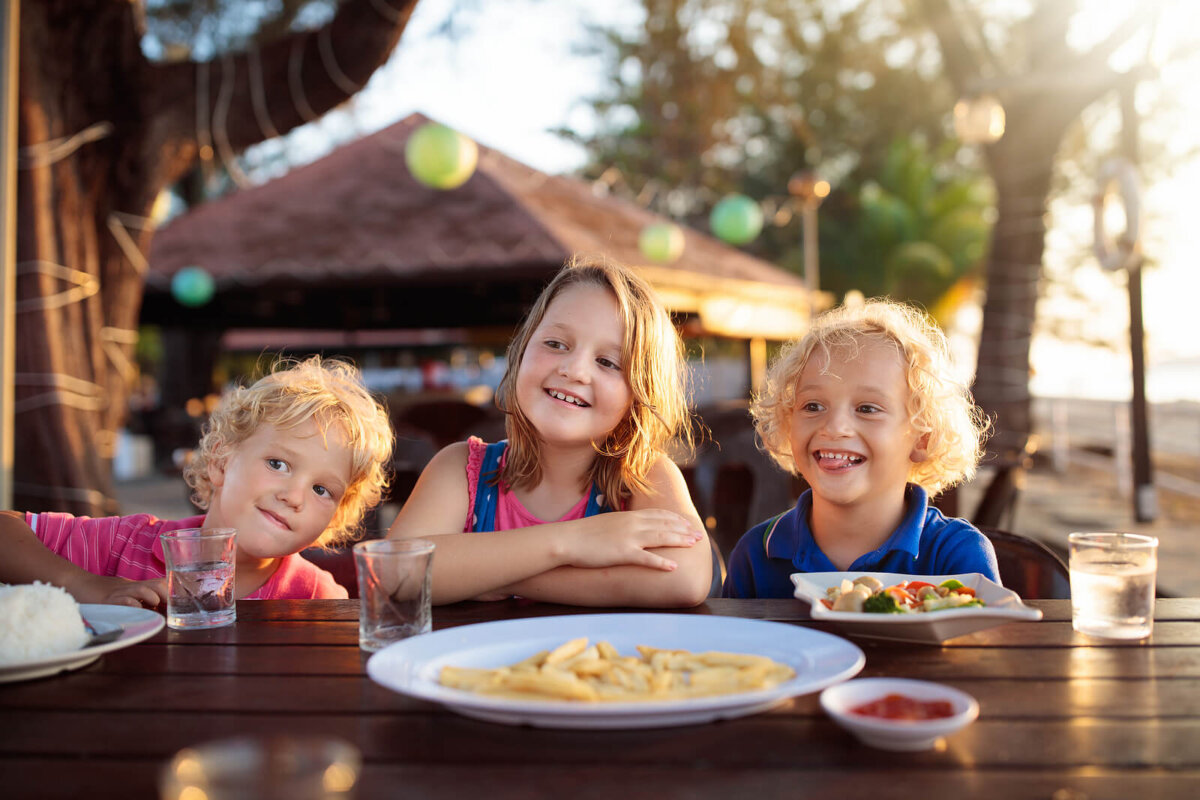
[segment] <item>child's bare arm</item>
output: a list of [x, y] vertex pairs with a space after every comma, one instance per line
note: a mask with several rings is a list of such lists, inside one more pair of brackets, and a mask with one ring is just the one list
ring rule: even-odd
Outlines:
[[62, 587], [82, 603], [104, 603], [154, 607], [166, 599], [166, 580], [132, 581], [122, 578], [96, 575], [86, 571], [45, 547], [18, 512], [0, 512], [0, 581], [12, 583], [28, 583], [38, 580]]
[[[693, 510], [691, 520], [670, 508], [647, 508], [507, 531], [484, 533], [460, 533], [467, 513], [466, 445], [453, 445], [439, 453], [426, 468], [390, 530], [389, 538], [437, 537], [433, 566], [433, 602], [438, 605], [476, 597], [565, 567], [586, 568], [578, 572], [607, 572], [612, 569], [633, 569], [641, 577], [677, 572], [680, 554], [684, 554], [686, 582], [696, 571], [690, 555], [704, 535]], [[708, 588], [710, 556], [704, 547], [704, 593]], [[570, 586], [569, 576], [554, 581]], [[678, 605], [690, 604], [685, 602], [663, 603]]]
[[673, 546], [646, 551], [674, 561], [678, 568], [668, 572], [627, 564], [598, 569], [561, 568], [535, 576], [508, 587], [511, 593], [544, 601], [594, 606], [688, 607], [702, 603], [712, 585], [712, 557], [708, 539], [679, 469], [669, 459], [662, 457], [649, 474], [652, 493], [632, 497], [629, 512], [615, 512], [596, 516], [579, 522], [593, 521], [606, 526], [609, 534], [626, 526], [628, 517], [649, 509], [658, 509], [678, 515], [699, 538], [692, 546]]

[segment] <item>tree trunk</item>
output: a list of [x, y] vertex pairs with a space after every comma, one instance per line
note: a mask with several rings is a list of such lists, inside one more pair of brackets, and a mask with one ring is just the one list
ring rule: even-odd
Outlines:
[[1030, 384], [1030, 349], [1036, 317], [1046, 233], [1046, 215], [1056, 155], [1065, 131], [1078, 112], [1058, 98], [1031, 97], [1012, 104], [1009, 116], [1018, 122], [988, 149], [989, 170], [997, 192], [997, 216], [986, 272], [986, 292], [974, 390], [975, 400], [995, 425], [988, 443], [989, 461], [1013, 464], [1021, 459], [1033, 430]]
[[[255, 95], [248, 53], [232, 54], [213, 64], [152, 64], [141, 54], [139, 4], [128, 0], [43, 0], [22, 5], [20, 40], [16, 359], [14, 508], [92, 515], [117, 513], [110, 476], [117, 431], [124, 420], [131, 383], [136, 376], [133, 358], [151, 231], [142, 225], [158, 193], [186, 172], [211, 141], [232, 154], [277, 132], [283, 133], [346, 100], [385, 61], [403, 31], [417, 0], [344, 0], [326, 29], [295, 34], [250, 53], [261, 70], [262, 94]], [[290, 90], [294, 82], [302, 87], [303, 95]]]
[[[107, 224], [114, 212], [146, 217], [158, 186], [150, 177], [157, 159], [136, 157], [146, 146], [144, 132], [136, 122], [142, 72], [132, 4], [61, 1], [24, 5], [21, 22], [18, 205], [15, 425], [16, 480], [14, 484], [15, 507], [32, 510], [51, 509], [91, 514], [112, 513], [111, 467], [117, 427], [123, 416], [142, 285], [137, 267], [125, 254]], [[55, 145], [85, 131], [94, 138], [73, 150]], [[143, 252], [149, 241], [145, 231], [122, 229]]]

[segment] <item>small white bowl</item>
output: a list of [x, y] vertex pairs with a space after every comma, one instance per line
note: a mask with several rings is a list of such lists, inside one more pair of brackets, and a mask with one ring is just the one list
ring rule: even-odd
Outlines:
[[[889, 678], [864, 678], [845, 682], [825, 689], [820, 696], [820, 705], [834, 720], [864, 743], [882, 749], [898, 751], [918, 751], [932, 748], [940, 738], [958, 731], [976, 719], [979, 711], [978, 703], [974, 698], [962, 691], [936, 683], [916, 680]], [[938, 719], [913, 721], [891, 720], [850, 713], [851, 708], [885, 697], [890, 694], [900, 694], [920, 700], [945, 700], [950, 702], [954, 712], [953, 716]]]

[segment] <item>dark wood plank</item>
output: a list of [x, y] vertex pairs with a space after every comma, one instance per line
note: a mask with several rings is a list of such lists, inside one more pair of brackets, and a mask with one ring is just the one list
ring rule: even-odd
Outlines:
[[[1024, 679], [1083, 678], [1163, 679], [1200, 677], [1200, 647], [1006, 647], [936, 647], [863, 640], [856, 641], [867, 657], [862, 676], [889, 676], [945, 680], [964, 678], [1020, 678]], [[146, 643], [105, 655], [89, 667], [45, 680], [63, 684], [82, 674], [145, 676], [168, 675], [174, 678], [199, 675], [348, 676], [364, 675], [368, 657], [355, 643], [340, 645], [287, 646], [242, 644], [235, 647], [165, 645]], [[0, 686], [0, 707], [6, 695], [24, 684]]]
[[1147, 721], [1086, 718], [1060, 721], [982, 719], [946, 740], [943, 748], [916, 754], [868, 750], [826, 717], [768, 714], [717, 723], [664, 730], [560, 731], [496, 725], [433, 711], [427, 713], [321, 714], [201, 713], [187, 716], [169, 712], [6, 712], [8, 724], [0, 733], [0, 749], [7, 757], [68, 755], [94, 759], [165, 758], [182, 747], [204, 740], [239, 735], [272, 736], [284, 730], [297, 735], [330, 735], [355, 743], [369, 761], [409, 764], [448, 762], [468, 766], [480, 764], [588, 764], [673, 766], [677, 770], [690, 770], [700, 753], [705, 764], [731, 769], [834, 768], [856, 769], [866, 759], [875, 767], [898, 769], [945, 768], [999, 769], [1003, 768], [1074, 769], [1098, 764], [1116, 768], [1200, 769], [1200, 721], [1195, 718]]
[[[88, 673], [57, 681], [37, 681], [16, 692], [0, 693], [0, 709], [110, 712], [116, 715], [132, 708], [185, 714], [254, 712], [287, 714], [295, 710], [297, 698], [305, 698], [303, 710], [313, 713], [364, 714], [430, 712], [434, 705], [400, 695], [357, 676], [289, 676], [284, 682], [275, 676], [188, 676], [182, 689], [178, 678], [131, 680], [126, 676]], [[959, 677], [942, 681], [969, 693], [980, 702], [983, 719], [1070, 719], [1084, 717], [1123, 719], [1183, 718], [1200, 716], [1200, 678], [1176, 678], [1153, 681], [1106, 679], [1015, 680], [1004, 678]], [[776, 715], [823, 716], [816, 693], [798, 697], [767, 713]]]
[[[906, 800], [916, 797], [1081, 798], [1092, 800], [1166, 797], [1191, 798], [1200, 779], [1200, 771], [1174, 771], [1152, 768], [1122, 771], [1090, 767], [1064, 770], [1051, 774], [1034, 770], [877, 769], [866, 763], [853, 770], [783, 768], [746, 770], [713, 768], [701, 759], [687, 771], [654, 765], [610, 767], [599, 765], [480, 765], [467, 770], [458, 764], [401, 765], [369, 762], [363, 767], [358, 786], [358, 798], [486, 797], [490, 800], [613, 800], [614, 796], [727, 800], [732, 797], [863, 797]], [[7, 778], [6, 789], [14, 797], [37, 797], [46, 800], [121, 800], [156, 797], [156, 777], [165, 759], [98, 762], [50, 758], [24, 759], [19, 772], [0, 761]]]
[[[1171, 621], [1156, 622], [1151, 641], [1098, 639], [1074, 632], [1069, 621], [1041, 621], [1037, 622], [1012, 622], [938, 643], [904, 642], [905, 646], [914, 648], [997, 647], [1057, 646], [1074, 647], [1140, 648], [1151, 644], [1165, 646], [1200, 646], [1200, 626], [1193, 622]], [[213, 630], [193, 631], [164, 630], [149, 642], [189, 646], [225, 646], [246, 643], [257, 645], [358, 645], [357, 620], [292, 619], [274, 620], [240, 618], [234, 625]], [[852, 627], [808, 621], [783, 620], [783, 624], [792, 624], [824, 631], [848, 638], [859, 644], [889, 641], [879, 637], [858, 635]], [[455, 627], [456, 620], [439, 620], [435, 614], [435, 629]]]
[[[466, 602], [436, 607], [434, 611], [435, 621], [447, 626], [483, 621], [521, 617], [620, 612], [639, 613], [662, 613], [644, 609], [616, 608], [589, 608], [541, 603], [525, 600], [510, 600], [493, 603]], [[253, 620], [272, 620], [357, 621], [359, 604], [356, 600], [255, 601], [243, 600], [238, 603], [238, 619]], [[801, 621], [810, 619], [807, 603], [794, 599], [757, 599], [743, 600], [712, 598], [697, 608], [675, 610], [670, 613], [713, 614], [785, 621]], [[1159, 598], [1156, 603], [1155, 620], [1200, 621], [1200, 598]], [[1070, 621], [1070, 600], [1027, 600], [1025, 604], [1043, 611], [1045, 621]]]
[[984, 647], [936, 648], [910, 648], [877, 645], [864, 647], [867, 663], [860, 677], [877, 676], [909, 677], [930, 680], [952, 680], [958, 678], [1011, 678], [1034, 679], [1075, 678], [1119, 678], [1131, 680], [1194, 677], [1200, 676], [1200, 648], [1189, 647], [1129, 648], [1082, 647], [1078, 648], [988, 648]]

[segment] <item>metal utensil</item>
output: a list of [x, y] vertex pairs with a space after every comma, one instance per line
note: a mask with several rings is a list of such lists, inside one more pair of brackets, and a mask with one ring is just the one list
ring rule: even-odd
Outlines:
[[86, 629], [90, 635], [89, 641], [83, 647], [90, 647], [105, 644], [117, 640], [124, 633], [124, 628], [119, 626], [101, 633], [86, 619], [82, 619]]

